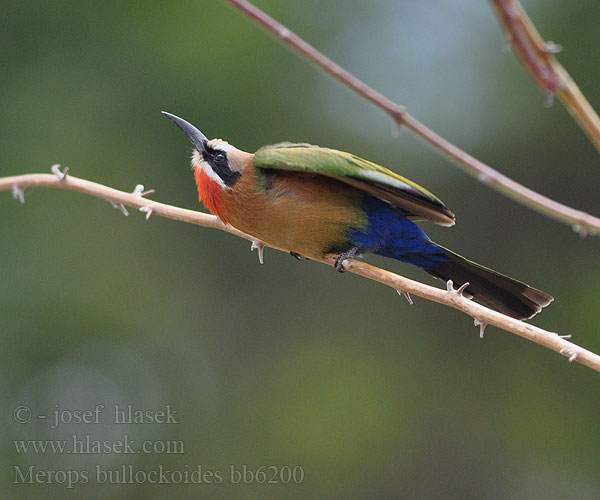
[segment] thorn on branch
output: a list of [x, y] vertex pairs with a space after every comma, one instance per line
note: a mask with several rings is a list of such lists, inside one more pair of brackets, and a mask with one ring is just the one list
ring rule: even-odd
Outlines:
[[404, 296], [410, 305], [413, 305], [414, 303], [411, 296], [409, 292], [396, 289], [397, 293], [401, 296]]
[[564, 49], [561, 45], [556, 43], [552, 41], [546, 41], [544, 45], [544, 51], [549, 54], [555, 54], [559, 53]]
[[13, 199], [18, 200], [23, 204], [25, 203], [24, 196], [24, 189], [20, 188], [17, 184], [13, 185], [12, 190]]
[[152, 214], [152, 208], [149, 206], [143, 206], [139, 208], [139, 211], [144, 213], [146, 214], [145, 219], [146, 220], [148, 220]]
[[291, 30], [285, 27], [281, 27], [278, 31], [278, 36], [283, 40], [281, 41], [287, 42], [291, 39], [292, 35], [292, 34]]
[[51, 168], [51, 172], [58, 177], [59, 181], [63, 181], [66, 179], [69, 172], [69, 167], [65, 167], [61, 172], [61, 165], [59, 164], [54, 164]]
[[572, 226], [572, 230], [576, 233], [582, 238], [584, 238], [588, 236], [589, 232], [588, 230], [579, 224], [575, 224]]
[[251, 244], [251, 251], [254, 251], [256, 248], [258, 251], [258, 257], [260, 264], [264, 264], [263, 254], [264, 250], [264, 245], [261, 241], [257, 240], [253, 240]]
[[124, 216], [128, 216], [129, 214], [128, 210], [126, 208], [123, 204], [119, 204], [115, 203], [111, 200], [107, 200], [113, 207], [114, 208], [118, 209], [122, 212]]
[[394, 109], [391, 111], [391, 115], [393, 118], [398, 127], [402, 127], [404, 125], [405, 121], [406, 109], [402, 106], [398, 105], [394, 105]]
[[401, 132], [403, 127], [402, 128], [402, 123], [398, 122], [399, 121], [394, 120], [392, 127], [392, 136], [393, 138], [397, 138], [400, 137]]
[[570, 363], [576, 360], [578, 353], [573, 349], [569, 347], [565, 347], [560, 350], [560, 354], [561, 354], [565, 355]]
[[484, 338], [484, 334], [487, 323], [481, 321], [475, 318], [474, 319], [474, 324], [475, 326], [479, 326], [480, 334], [480, 338], [482, 339]]
[[571, 339], [572, 335], [570, 334], [568, 334], [562, 335], [556, 332], [550, 332], [552, 333], [558, 337], [566, 340]]
[[550, 108], [553, 106], [554, 102], [554, 94], [550, 92], [547, 92], [544, 98], [543, 105], [546, 108]]
[[138, 196], [143, 197], [151, 195], [155, 193], [155, 189], [144, 190], [144, 185], [140, 184], [137, 184], [134, 189], [133, 194]]
[[507, 54], [512, 52], [513, 46], [512, 41], [509, 35], [505, 33], [504, 40], [502, 44], [502, 52]]
[[[465, 282], [465, 283], [461, 285], [457, 291], [457, 293], [463, 296], [465, 296], [464, 291], [465, 293], [465, 289], [471, 284], [469, 282]], [[467, 298], [469, 297], [464, 297]]]
[[467, 282], [461, 285], [458, 289], [454, 289], [454, 284], [452, 280], [448, 280], [446, 284], [446, 287], [448, 292], [456, 294], [468, 300], [470, 300], [473, 298], [469, 294], [465, 294], [465, 290], [470, 284], [471, 283]]

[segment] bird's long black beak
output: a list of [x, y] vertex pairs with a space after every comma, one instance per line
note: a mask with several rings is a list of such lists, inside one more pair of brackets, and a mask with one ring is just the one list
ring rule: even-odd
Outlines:
[[183, 119], [164, 111], [161, 112], [170, 119], [185, 133], [197, 150], [201, 153], [205, 151], [206, 145], [208, 141], [207, 137], [195, 127], [191, 124]]

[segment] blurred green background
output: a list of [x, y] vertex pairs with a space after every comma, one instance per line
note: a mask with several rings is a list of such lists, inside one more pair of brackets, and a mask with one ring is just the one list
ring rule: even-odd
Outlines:
[[[268, 249], [262, 267], [247, 242], [224, 233], [133, 212], [127, 218], [104, 201], [71, 192], [29, 188], [24, 206], [0, 192], [0, 317], [1, 468], [0, 498], [173, 499], [392, 499], [600, 499], [600, 375], [536, 345], [490, 327], [482, 341], [468, 316], [417, 298], [412, 308], [391, 289]], [[189, 166], [190, 143], [159, 111], [167, 110], [190, 120], [210, 137], [222, 137], [248, 152], [279, 140], [306, 141], [350, 151], [395, 169], [439, 195], [458, 216], [454, 229], [426, 226], [433, 239], [469, 257], [554, 294], [556, 301], [532, 322], [550, 330], [573, 334], [575, 343], [600, 352], [598, 238], [580, 238], [572, 230], [520, 206], [474, 181], [403, 129], [396, 138], [389, 117], [280, 46], [221, 1], [139, 2], [31, 2], [0, 2], [0, 176], [48, 171], [54, 162], [69, 166], [72, 174], [130, 192], [138, 182], [157, 190], [153, 199], [193, 209], [200, 208]], [[566, 204], [598, 215], [598, 153], [559, 103], [546, 109], [543, 96], [511, 53], [489, 3], [464, 0], [285, 1], [257, 0], [257, 4], [444, 136], [518, 181]], [[523, 4], [544, 36], [566, 47], [560, 59], [596, 108], [600, 108], [600, 2], [529, 1]], [[14, 440], [70, 439], [73, 434], [102, 440], [183, 441], [186, 453], [117, 454], [17, 453]], [[222, 484], [98, 484], [95, 468], [117, 470], [124, 465], [136, 470], [221, 471]], [[229, 470], [299, 465], [305, 473], [299, 484], [231, 484]], [[145, 410], [176, 409], [177, 425], [114, 425], [112, 413], [116, 404]], [[87, 484], [14, 484], [18, 470], [89, 470]], [[90, 409], [105, 404], [101, 424], [49, 426], [54, 410]], [[433, 284], [424, 273], [393, 261], [372, 258], [368, 261]], [[17, 424], [12, 411], [23, 404], [33, 411], [30, 423]]]

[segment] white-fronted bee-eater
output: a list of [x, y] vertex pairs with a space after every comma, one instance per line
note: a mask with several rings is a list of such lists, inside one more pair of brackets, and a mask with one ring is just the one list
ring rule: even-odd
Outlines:
[[320, 258], [327, 254], [339, 255], [334, 266], [341, 271], [345, 259], [369, 253], [385, 256], [420, 267], [431, 275], [444, 281], [451, 280], [457, 287], [469, 282], [464, 292], [500, 312], [519, 319], [530, 319], [553, 300], [551, 296], [526, 284], [496, 272], [466, 259], [432, 241], [415, 222], [428, 221], [445, 226], [454, 226], [455, 216], [439, 198], [415, 183], [385, 168], [350, 153], [304, 144], [283, 143], [263, 147], [253, 154], [242, 151], [220, 139], [210, 140], [193, 125], [172, 114], [163, 113], [183, 130], [194, 146], [192, 164], [200, 201], [224, 222], [265, 243], [307, 258]]

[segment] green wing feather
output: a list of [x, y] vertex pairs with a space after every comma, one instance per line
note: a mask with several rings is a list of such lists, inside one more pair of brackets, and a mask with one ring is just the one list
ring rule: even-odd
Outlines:
[[335, 178], [389, 203], [393, 206], [403, 210], [414, 220], [426, 220], [447, 226], [453, 225], [456, 217], [444, 204], [441, 200], [417, 184], [381, 166], [349, 153], [306, 144], [281, 143], [259, 149], [254, 156], [254, 166], [259, 168], [280, 170], [310, 172]]

